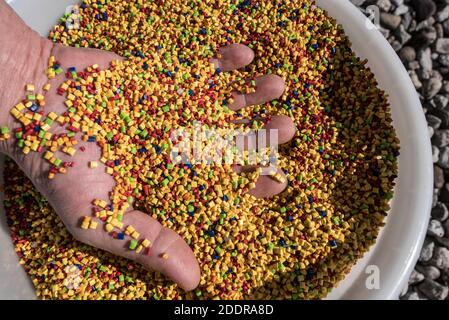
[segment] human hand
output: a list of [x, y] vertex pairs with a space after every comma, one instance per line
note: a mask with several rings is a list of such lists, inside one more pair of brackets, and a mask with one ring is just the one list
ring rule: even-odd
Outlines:
[[[6, 153], [14, 159], [60, 216], [65, 225], [73, 236], [80, 241], [135, 261], [149, 269], [161, 272], [187, 290], [195, 288], [199, 282], [200, 272], [197, 262], [188, 245], [173, 231], [164, 227], [148, 215], [130, 207], [124, 217], [125, 225], [134, 225], [143, 236], [151, 241], [153, 254], [151, 256], [139, 254], [130, 250], [119, 240], [112, 240], [104, 230], [84, 230], [79, 227], [80, 219], [91, 210], [93, 199], [107, 199], [115, 183], [113, 177], [106, 173], [101, 162], [97, 170], [90, 170], [87, 162], [101, 158], [101, 149], [94, 143], [85, 142], [78, 137], [77, 150], [82, 148], [86, 151], [78, 151], [75, 156], [61, 155], [61, 160], [77, 164], [64, 175], [59, 175], [51, 181], [47, 177], [50, 166], [43, 158], [41, 153], [35, 152], [25, 155], [14, 143], [13, 139], [0, 143], [0, 151]], [[106, 69], [111, 61], [122, 59], [113, 53], [92, 49], [83, 49], [60, 46], [40, 37], [26, 26], [4, 2], [0, 0], [0, 25], [11, 32], [0, 32], [0, 86], [2, 90], [0, 97], [0, 124], [12, 128], [18, 126], [9, 114], [9, 108], [21, 100], [26, 83], [34, 83], [38, 91], [48, 80], [45, 74], [48, 59], [52, 54], [64, 69], [71, 67], [81, 70], [98, 63], [100, 69]], [[234, 110], [275, 99], [282, 95], [284, 88], [282, 79], [272, 74], [256, 79], [256, 93], [245, 95], [235, 94], [233, 104], [229, 107]], [[229, 71], [240, 68], [250, 63], [254, 57], [252, 50], [242, 45], [232, 45], [221, 49], [221, 59], [213, 59], [213, 63], [224, 71]], [[62, 74], [49, 81], [53, 89], [45, 94], [45, 113], [53, 112], [59, 115], [66, 112], [65, 97], [56, 94], [56, 90], [66, 77]], [[250, 193], [257, 197], [268, 197], [279, 193], [286, 187], [286, 183], [279, 183], [262, 175]], [[275, 117], [266, 125], [266, 129], [279, 129], [279, 143], [289, 142], [295, 132], [294, 125], [288, 117]], [[57, 134], [66, 132], [63, 128], [56, 128], [52, 132]], [[161, 253], [166, 253], [171, 257], [167, 260], [159, 258]]]

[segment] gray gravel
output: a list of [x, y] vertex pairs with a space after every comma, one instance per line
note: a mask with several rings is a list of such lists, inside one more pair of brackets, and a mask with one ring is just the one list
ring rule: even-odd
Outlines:
[[377, 5], [380, 10], [380, 25], [379, 30], [388, 40], [398, 54], [407, 70], [420, 97], [429, 127], [429, 133], [432, 143], [432, 151], [434, 166], [434, 195], [433, 206], [426, 237], [418, 262], [408, 282], [408, 287], [403, 290], [400, 299], [407, 300], [425, 300], [429, 299], [444, 300], [449, 300], [449, 146], [449, 0], [350, 0], [365, 13], [368, 6]]

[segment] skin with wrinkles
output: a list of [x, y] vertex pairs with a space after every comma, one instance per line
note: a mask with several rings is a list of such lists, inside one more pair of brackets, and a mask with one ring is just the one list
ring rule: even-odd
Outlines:
[[[16, 147], [11, 139], [0, 144], [0, 152], [7, 154], [16, 162], [59, 215], [70, 232], [77, 240], [141, 263], [144, 267], [161, 272], [187, 290], [195, 288], [200, 280], [200, 271], [196, 260], [188, 245], [173, 231], [166, 228], [143, 212], [130, 208], [124, 218], [124, 223], [136, 226], [143, 237], [151, 240], [154, 254], [150, 256], [137, 254], [133, 251], [127, 250], [121, 241], [111, 241], [107, 233], [100, 229], [87, 231], [79, 228], [79, 220], [91, 207], [92, 199], [107, 199], [114, 184], [113, 178], [105, 172], [102, 162], [97, 170], [89, 169], [87, 163], [93, 159], [101, 158], [101, 149], [95, 144], [83, 142], [78, 135], [78, 147], [85, 146], [85, 152], [77, 152], [75, 160], [67, 155], [61, 157], [62, 161], [76, 161], [76, 167], [53, 180], [47, 180], [49, 166], [42, 158], [42, 154], [34, 153], [26, 156]], [[26, 26], [4, 1], [0, 0], [0, 124], [12, 128], [17, 125], [9, 114], [8, 109], [23, 98], [25, 85], [32, 82], [38, 90], [48, 81], [44, 72], [47, 66], [48, 58], [53, 54], [63, 69], [74, 66], [78, 71], [97, 63], [101, 69], [108, 68], [110, 61], [122, 58], [113, 53], [92, 49], [64, 47], [41, 37], [35, 32]], [[268, 75], [256, 79], [257, 91], [246, 96], [234, 92], [235, 103], [230, 108], [236, 110], [278, 98], [284, 91], [284, 81], [278, 76]], [[254, 57], [252, 50], [242, 45], [235, 44], [221, 49], [221, 58], [212, 61], [216, 66], [228, 71], [240, 68], [250, 63]], [[63, 103], [65, 98], [56, 94], [55, 89], [65, 79], [62, 74], [49, 81], [53, 89], [45, 95], [46, 104], [45, 112], [63, 113], [66, 109]], [[258, 198], [269, 197], [279, 193], [285, 189], [287, 183], [279, 183], [267, 177], [261, 177], [256, 184], [256, 188], [249, 192]], [[287, 116], [274, 117], [266, 128], [279, 129], [279, 143], [286, 143], [296, 134], [293, 123]], [[171, 259], [164, 260], [159, 257], [160, 253], [167, 253]], [[236, 168], [237, 172], [248, 168]]]

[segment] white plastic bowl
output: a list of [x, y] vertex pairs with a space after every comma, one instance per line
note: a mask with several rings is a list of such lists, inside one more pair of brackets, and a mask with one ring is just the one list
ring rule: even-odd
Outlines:
[[[390, 213], [375, 245], [354, 267], [342, 283], [329, 294], [329, 299], [397, 299], [401, 290], [405, 286], [416, 261], [425, 236], [432, 201], [433, 171], [430, 140], [428, 136], [427, 125], [418, 96], [407, 73], [393, 49], [365, 16], [347, 0], [317, 0], [318, 5], [324, 9], [342, 25], [353, 44], [353, 48], [359, 56], [366, 58], [380, 85], [388, 94], [392, 109], [394, 124], [401, 142], [401, 155], [399, 159], [399, 175]], [[3, 214], [0, 214], [1, 221], [0, 232], [0, 299], [28, 299], [35, 298], [33, 289], [29, 280], [19, 264], [11, 242]], [[36, 0], [32, 1], [18, 0], [8, 0], [10, 4], [28, 24], [44, 36], [64, 12], [67, 6], [79, 2], [74, 0]], [[380, 273], [380, 289], [368, 289], [365, 284], [368, 276], [366, 267], [371, 265], [378, 266]]]

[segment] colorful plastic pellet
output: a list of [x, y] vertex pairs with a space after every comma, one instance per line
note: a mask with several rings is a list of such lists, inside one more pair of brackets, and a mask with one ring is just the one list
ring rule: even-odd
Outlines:
[[133, 239], [131, 239], [129, 245], [129, 249], [131, 250], [135, 250], [137, 246], [137, 240]]
[[81, 228], [86, 229], [88, 229], [90, 225], [92, 222], [91, 223], [91, 218], [86, 216], [85, 216], [82, 222], [81, 227]]
[[98, 167], [98, 163], [95, 161], [90, 161], [89, 164], [89, 168], [94, 169], [92, 168], [96, 168]]

